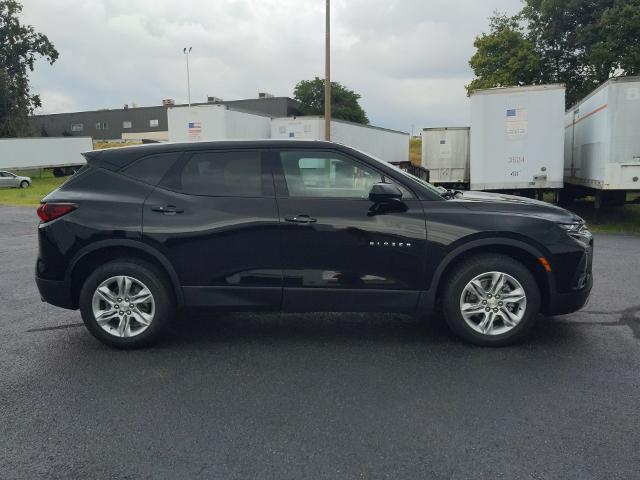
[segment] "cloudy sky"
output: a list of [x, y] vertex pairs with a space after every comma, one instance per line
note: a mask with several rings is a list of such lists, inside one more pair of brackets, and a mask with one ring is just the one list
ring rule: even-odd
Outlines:
[[[187, 102], [184, 46], [194, 46], [191, 58], [192, 101], [205, 101], [208, 94], [230, 100], [255, 97], [258, 91], [266, 91], [279, 96], [290, 96], [297, 81], [324, 75], [324, 0], [23, 0], [25, 21], [49, 36], [61, 54], [53, 67], [41, 61], [32, 77], [33, 90], [41, 94], [43, 101], [42, 113], [121, 107], [124, 103], [142, 106], [159, 104], [162, 98], [175, 98], [177, 102]], [[473, 78], [467, 60], [473, 55], [473, 37], [487, 29], [488, 18], [494, 10], [515, 13], [520, 7], [520, 0], [332, 0], [332, 78], [358, 92], [372, 124], [407, 131], [424, 127], [468, 125], [469, 107], [463, 86]]]

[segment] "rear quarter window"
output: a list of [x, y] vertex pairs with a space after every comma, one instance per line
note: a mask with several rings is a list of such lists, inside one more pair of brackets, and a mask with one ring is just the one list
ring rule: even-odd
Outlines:
[[174, 190], [187, 194], [209, 196], [254, 197], [260, 197], [264, 194], [262, 174], [261, 151], [238, 151], [236, 152], [202, 152], [194, 153], [181, 169], [172, 173], [167, 179], [162, 182], [162, 186]]
[[174, 163], [181, 155], [180, 151], [175, 153], [157, 154], [143, 157], [136, 161], [130, 166], [124, 169], [122, 173], [127, 176], [154, 186], [157, 185]]

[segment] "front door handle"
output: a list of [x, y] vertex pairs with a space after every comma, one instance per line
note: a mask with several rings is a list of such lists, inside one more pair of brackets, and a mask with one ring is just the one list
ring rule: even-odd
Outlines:
[[173, 205], [168, 205], [164, 206], [155, 206], [151, 207], [151, 211], [162, 213], [166, 215], [173, 215], [184, 212], [184, 210]]
[[313, 218], [308, 215], [304, 214], [300, 214], [290, 217], [285, 217], [285, 221], [295, 223], [300, 223], [305, 224], [316, 223], [317, 219]]

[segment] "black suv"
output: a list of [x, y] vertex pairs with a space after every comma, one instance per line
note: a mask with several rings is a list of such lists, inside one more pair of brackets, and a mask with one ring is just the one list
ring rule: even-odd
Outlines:
[[284, 311], [415, 312], [428, 315], [438, 306], [451, 329], [464, 340], [483, 345], [504, 345], [522, 338], [540, 314], [555, 315], [578, 311], [587, 301], [592, 285], [591, 269], [593, 238], [581, 218], [565, 210], [542, 202], [504, 195], [440, 190], [390, 165], [351, 148], [327, 142], [307, 141], [225, 141], [181, 144], [158, 144], [85, 153], [87, 165], [57, 190], [45, 197], [40, 207], [39, 248], [35, 277], [44, 302], [70, 309], [80, 309], [85, 325], [96, 338], [115, 347], [138, 347], [153, 342], [179, 309], [204, 308], [220, 310]]

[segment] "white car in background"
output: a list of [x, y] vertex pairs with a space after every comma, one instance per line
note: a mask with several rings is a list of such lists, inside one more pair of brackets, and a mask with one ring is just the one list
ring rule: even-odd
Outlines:
[[0, 171], [0, 187], [5, 187], [26, 188], [32, 185], [32, 181], [30, 177], [20, 176], [7, 171]]

